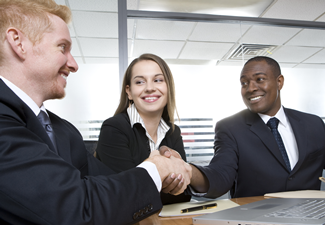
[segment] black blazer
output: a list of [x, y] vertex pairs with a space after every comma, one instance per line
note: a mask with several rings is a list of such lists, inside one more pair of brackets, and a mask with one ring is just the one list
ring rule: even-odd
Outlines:
[[215, 130], [215, 155], [207, 167], [197, 167], [208, 176], [210, 187], [206, 197], [218, 197], [225, 193], [230, 189], [231, 196], [235, 197], [258, 196], [267, 193], [298, 190], [319, 190], [321, 184], [318, 178], [321, 176], [325, 163], [325, 127], [322, 119], [314, 115], [309, 114], [290, 109], [284, 108], [285, 113], [292, 127], [297, 143], [299, 154], [299, 160], [291, 172], [286, 169], [284, 162], [275, 140], [269, 128], [265, 124], [258, 114], [252, 112], [246, 109], [232, 116], [217, 122]]
[[0, 79], [0, 181], [0, 224], [7, 224], [96, 224], [128, 224], [136, 222], [158, 211], [162, 206], [157, 188], [145, 169], [136, 168], [117, 174], [93, 157], [86, 149], [81, 136], [77, 129], [71, 124], [50, 112], [49, 114], [55, 133], [59, 155], [52, 152], [53, 146], [47, 134], [35, 115], [26, 104], [19, 99]]
[[[135, 124], [132, 128], [131, 126], [129, 117], [127, 113], [120, 113], [104, 121], [101, 128], [96, 153], [97, 151], [96, 157], [113, 170], [119, 172], [127, 170], [135, 167], [141, 163], [147, 158], [149, 157], [151, 151], [145, 129], [139, 124]], [[175, 125], [174, 131], [171, 129], [167, 132], [165, 137], [159, 146], [165, 145], [175, 150], [180, 154], [184, 161], [187, 161], [181, 134], [179, 127]], [[190, 195], [183, 195], [175, 196], [162, 193], [162, 198], [163, 204], [168, 204], [178, 202], [189, 201], [191, 197]]]

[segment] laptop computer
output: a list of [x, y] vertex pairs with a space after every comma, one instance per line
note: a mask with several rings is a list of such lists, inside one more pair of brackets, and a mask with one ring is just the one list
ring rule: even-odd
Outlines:
[[224, 225], [269, 225], [273, 224], [296, 225], [325, 225], [325, 199], [323, 198], [318, 199], [296, 198], [271, 198], [232, 208], [192, 218], [195, 225], [202, 224], [209, 225], [213, 224]]

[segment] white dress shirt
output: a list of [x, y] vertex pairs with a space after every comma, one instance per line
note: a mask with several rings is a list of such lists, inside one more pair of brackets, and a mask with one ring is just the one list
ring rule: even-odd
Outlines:
[[[37, 104], [23, 91], [14, 84], [5, 78], [1, 76], [0, 77], [7, 86], [34, 112], [36, 116], [39, 114], [40, 110], [42, 110], [46, 112], [47, 113], [43, 104], [42, 105], [40, 109]], [[150, 162], [145, 161], [137, 166], [138, 167], [146, 169], [149, 174], [153, 180], [159, 192], [160, 192], [162, 187], [162, 183], [160, 178], [159, 173], [155, 164]]]
[[[296, 140], [290, 123], [286, 116], [282, 105], [281, 107], [274, 117], [276, 117], [279, 121], [278, 130], [284, 143], [285, 148], [290, 162], [291, 170], [292, 170], [298, 161], [299, 157], [299, 154]], [[266, 124], [271, 117], [267, 115], [263, 114], [259, 114], [259, 115], [264, 122]]]
[[165, 138], [166, 134], [170, 128], [165, 121], [164, 121], [162, 117], [161, 119], [158, 126], [157, 133], [157, 139], [156, 144], [153, 140], [147, 131], [144, 123], [134, 104], [134, 102], [127, 110], [128, 115], [130, 120], [131, 127], [132, 127], [137, 123], [141, 124], [141, 126], [145, 129], [146, 133], [147, 138], [148, 137], [150, 149], [151, 151], [158, 150], [160, 145], [161, 141]]

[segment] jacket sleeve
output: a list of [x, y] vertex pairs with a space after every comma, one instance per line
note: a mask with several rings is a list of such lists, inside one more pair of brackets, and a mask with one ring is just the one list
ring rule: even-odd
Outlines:
[[210, 186], [208, 192], [204, 197], [212, 198], [216, 198], [221, 196], [231, 189], [234, 184], [235, 179], [237, 175], [238, 163], [238, 148], [234, 137], [228, 127], [223, 124], [218, 122], [215, 129], [215, 140], [214, 144], [215, 154], [208, 166], [195, 166], [207, 176]]
[[[50, 151], [48, 147], [40, 137], [30, 130], [24, 121], [13, 113], [4, 113], [3, 108], [0, 117], [0, 181], [0, 219], [11, 224], [111, 224], [127, 224], [134, 223], [158, 211], [162, 207], [157, 188], [145, 169], [135, 168], [121, 173], [108, 176], [103, 175], [82, 177], [79, 170], [56, 154]], [[83, 141], [80, 139], [72, 141]]]
[[133, 153], [131, 150], [131, 145], [130, 140], [125, 128], [124, 123], [118, 124], [114, 117], [105, 121], [102, 125], [99, 137], [96, 151], [97, 157], [102, 162], [113, 170], [119, 172], [136, 167], [137, 165], [135, 162]]

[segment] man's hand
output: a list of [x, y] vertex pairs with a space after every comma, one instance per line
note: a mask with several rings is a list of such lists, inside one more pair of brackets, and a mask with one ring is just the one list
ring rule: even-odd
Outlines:
[[[179, 194], [182, 188], [184, 182], [181, 174], [175, 175], [177, 174], [172, 173], [163, 181], [162, 186], [162, 191], [165, 193], [175, 194], [173, 195]], [[176, 158], [182, 159], [179, 153], [176, 151], [167, 147], [168, 146], [161, 146], [159, 149], [159, 151], [161, 155], [166, 157], [169, 158], [172, 156], [173, 156]]]
[[162, 181], [162, 185], [163, 191], [177, 195], [183, 193], [187, 186], [190, 182], [192, 175], [192, 169], [190, 165], [183, 161], [179, 155], [176, 157], [171, 154], [169, 158], [164, 156], [160, 155], [159, 151], [152, 151], [150, 155], [146, 160], [151, 162], [155, 164], [159, 173], [160, 177]]
[[172, 156], [173, 156], [177, 158], [182, 159], [179, 153], [176, 151], [167, 147], [168, 146], [161, 146], [159, 149], [159, 151], [161, 155], [166, 157], [169, 158]]
[[[209, 182], [206, 176], [198, 169], [195, 166], [191, 165], [192, 171], [192, 176], [190, 184], [192, 188], [196, 190], [196, 192], [201, 193], [205, 193], [208, 191], [209, 187]], [[176, 179], [177, 178], [173, 179], [169, 176], [163, 183], [163, 189], [167, 190], [172, 194], [177, 193], [180, 189], [180, 181]], [[181, 159], [181, 157], [178, 152], [165, 146], [161, 146], [159, 150], [160, 154], [168, 158], [172, 156]], [[177, 182], [179, 182], [179, 185], [177, 185]], [[164, 187], [165, 184], [165, 189]]]
[[177, 195], [183, 192], [180, 190], [182, 189], [184, 181], [182, 174], [175, 175], [177, 174], [173, 173], [172, 172], [162, 183], [162, 192], [167, 193], [174, 194], [172, 195]]

